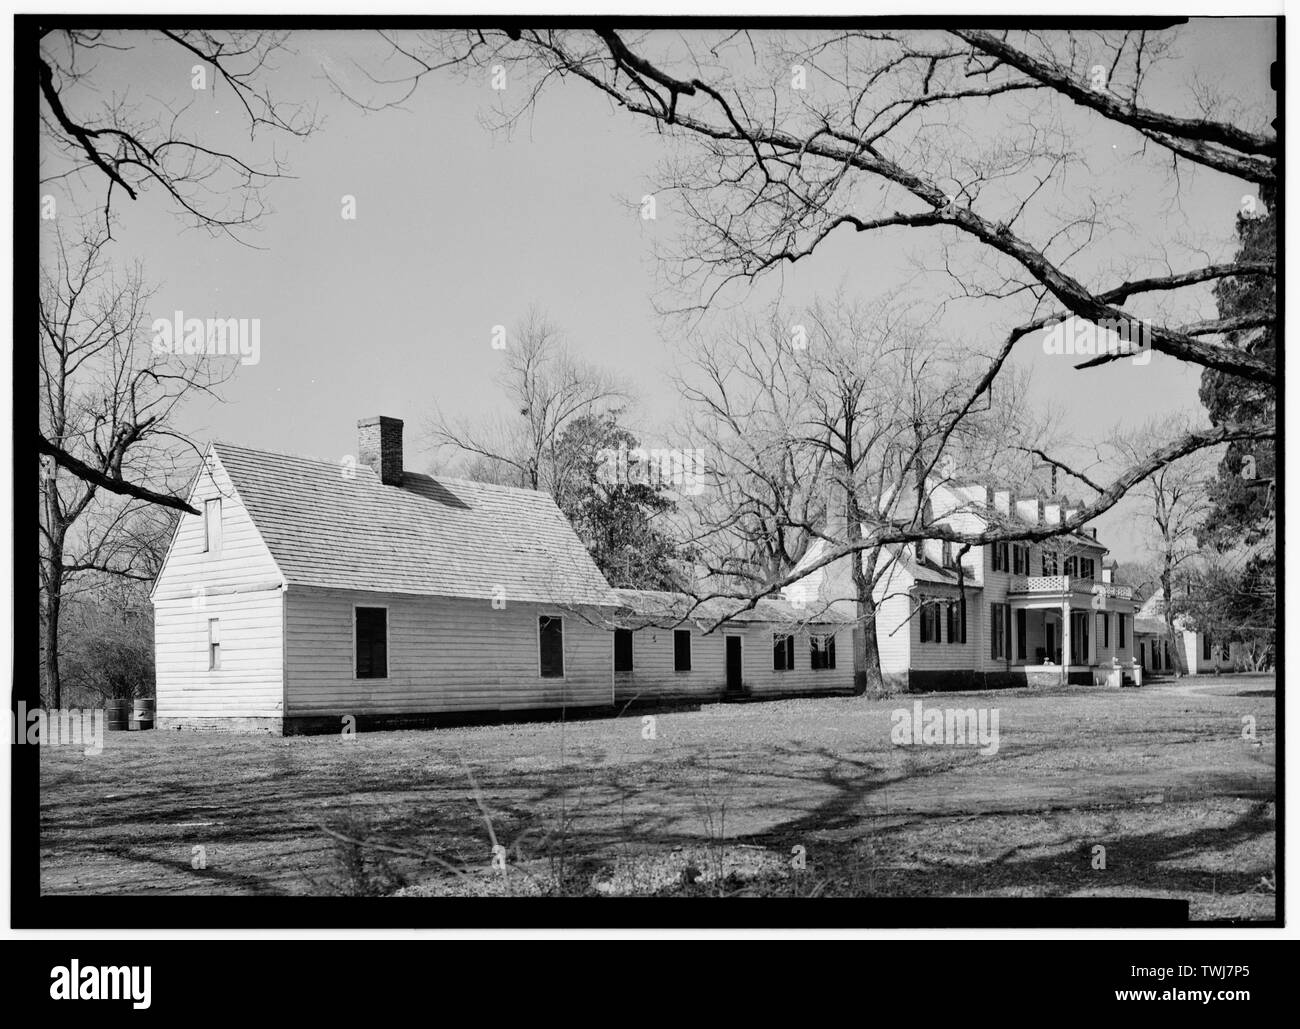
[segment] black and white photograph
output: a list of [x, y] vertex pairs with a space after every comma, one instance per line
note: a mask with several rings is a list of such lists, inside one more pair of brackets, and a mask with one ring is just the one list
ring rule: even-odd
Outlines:
[[[14, 226], [12, 896], [14, 927], [711, 928], [1282, 928], [1281, 325], [1285, 24], [1280, 7], [1177, 14], [1133, 10], [764, 12], [718, 16], [331, 12], [18, 13], [14, 25], [15, 211], [41, 209]], [[1230, 966], [1181, 985], [1245, 1001]], [[76, 966], [51, 973], [54, 1000], [91, 997]], [[1170, 987], [1126, 957], [1114, 990]]]

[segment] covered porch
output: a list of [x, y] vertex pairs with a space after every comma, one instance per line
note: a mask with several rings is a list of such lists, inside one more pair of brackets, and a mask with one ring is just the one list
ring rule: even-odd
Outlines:
[[[1025, 577], [1013, 581], [1007, 595], [1010, 609], [1010, 663], [1013, 668], [1022, 669], [1031, 684], [1069, 684], [1121, 685], [1126, 677], [1132, 679], [1141, 673], [1131, 667], [1133, 601], [1129, 587], [1064, 576]], [[1128, 614], [1127, 635], [1121, 647], [1117, 614]]]

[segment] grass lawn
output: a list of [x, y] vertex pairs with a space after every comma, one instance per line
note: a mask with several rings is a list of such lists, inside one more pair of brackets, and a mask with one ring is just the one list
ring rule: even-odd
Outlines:
[[[558, 892], [847, 896], [1148, 896], [1189, 898], [1194, 918], [1272, 918], [1275, 900], [1275, 706], [1272, 676], [1226, 676], [1115, 691], [1007, 691], [887, 699], [841, 698], [714, 706], [656, 715], [651, 734], [643, 713], [589, 720], [297, 738], [164, 732], [113, 733], [95, 757], [73, 747], [42, 747], [41, 855], [44, 893], [205, 894], [402, 893], [419, 895]], [[1000, 748], [986, 757], [970, 746], [898, 746], [891, 742], [891, 712], [921, 700], [928, 707], [997, 708]], [[1243, 716], [1253, 717], [1255, 739], [1243, 739]]]

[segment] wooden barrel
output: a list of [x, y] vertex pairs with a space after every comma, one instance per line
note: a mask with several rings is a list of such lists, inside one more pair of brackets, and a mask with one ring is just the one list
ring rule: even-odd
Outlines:
[[105, 705], [105, 718], [107, 731], [127, 731], [133, 714], [133, 701], [129, 699], [123, 700], [108, 700]]
[[135, 731], [153, 729], [155, 716], [155, 700], [151, 698], [137, 698], [132, 703], [131, 719], [129, 729]]

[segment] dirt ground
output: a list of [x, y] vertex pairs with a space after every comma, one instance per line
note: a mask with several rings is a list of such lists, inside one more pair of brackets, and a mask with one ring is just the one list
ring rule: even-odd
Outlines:
[[[686, 894], [836, 896], [1137, 896], [1189, 898], [1194, 918], [1272, 918], [1275, 907], [1275, 742], [1273, 678], [1243, 675], [1193, 679], [1122, 690], [1012, 691], [879, 699], [841, 698], [706, 706], [696, 710], [572, 721], [296, 738], [163, 732], [113, 733], [98, 756], [71, 746], [42, 747], [42, 891], [51, 894]], [[998, 713], [997, 753], [966, 745], [897, 745], [890, 737], [895, 713], [919, 702], [929, 708], [987, 709]]]

